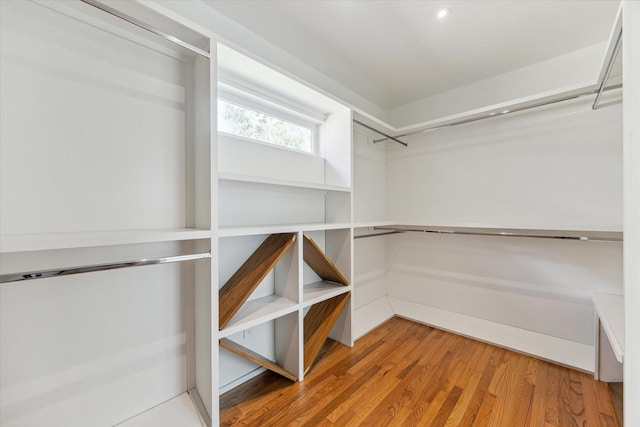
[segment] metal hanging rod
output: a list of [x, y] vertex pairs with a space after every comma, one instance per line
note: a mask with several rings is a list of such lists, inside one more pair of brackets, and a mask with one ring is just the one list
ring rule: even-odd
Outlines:
[[401, 231], [396, 230], [392, 231], [382, 232], [379, 233], [369, 234], [354, 236], [354, 239], [358, 239], [365, 238], [381, 236], [395, 234], [400, 234], [405, 232], [406, 231]]
[[600, 84], [595, 100], [592, 107], [593, 111], [597, 109], [601, 96], [605, 88], [606, 83], [608, 80], [622, 43], [622, 27], [618, 34], [617, 39], [615, 45], [608, 62], [605, 73]]
[[211, 258], [211, 252], [155, 258], [121, 262], [81, 266], [59, 269], [44, 270], [32, 272], [28, 272], [8, 274], [0, 276], [0, 284], [13, 282], [64, 276], [85, 273], [103, 271], [142, 266], [172, 263], [208, 258]]
[[354, 122], [360, 125], [381, 135], [385, 136], [385, 138], [384, 139], [376, 140], [372, 141], [375, 143], [389, 139], [394, 141], [406, 147], [408, 146], [408, 144], [402, 141], [401, 141], [394, 137], [390, 136], [389, 135], [370, 126], [357, 120], [358, 119], [353, 119], [353, 123]]
[[[477, 117], [467, 119], [463, 119], [451, 122], [445, 124], [432, 126], [409, 132], [404, 133], [396, 136], [396, 138], [411, 136], [440, 129], [473, 122], [496, 117], [500, 117], [505, 115], [530, 109], [544, 106], [592, 95], [598, 93], [598, 89], [594, 89], [577, 94], [564, 96], [532, 104], [525, 106], [508, 109], [498, 113], [494, 112]], [[622, 84], [617, 84], [602, 89], [603, 93], [605, 91], [622, 88]], [[372, 141], [375, 143], [381, 142], [390, 138], [382, 138]]]
[[592, 232], [591, 236], [586, 231], [567, 231], [563, 234], [559, 234], [556, 230], [552, 231], [557, 234], [551, 234], [551, 231], [546, 233], [542, 231], [538, 233], [532, 230], [529, 232], [524, 232], [519, 230], [509, 229], [502, 230], [498, 229], [466, 228], [459, 227], [442, 228], [430, 227], [408, 226], [399, 225], [397, 226], [377, 226], [373, 228], [376, 230], [388, 230], [400, 232], [415, 232], [457, 235], [495, 236], [506, 237], [519, 237], [549, 239], [571, 240], [584, 241], [619, 242], [623, 242], [622, 233]]
[[136, 26], [159, 36], [190, 51], [210, 59], [210, 52], [206, 51], [167, 33], [157, 28], [135, 18], [97, 1], [93, 0], [80, 0], [84, 3], [97, 8], [111, 15], [119, 18]]

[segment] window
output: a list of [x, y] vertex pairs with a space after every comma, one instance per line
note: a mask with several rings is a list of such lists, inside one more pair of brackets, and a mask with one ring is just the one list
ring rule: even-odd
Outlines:
[[[279, 117], [286, 114], [270, 114], [273, 108], [257, 106], [255, 102], [238, 102], [220, 98], [218, 102], [218, 131], [233, 135], [298, 151], [311, 154], [317, 154], [316, 144], [317, 134], [316, 125], [310, 122], [306, 123], [302, 120], [293, 117], [289, 120]], [[251, 107], [245, 104], [253, 104]]]

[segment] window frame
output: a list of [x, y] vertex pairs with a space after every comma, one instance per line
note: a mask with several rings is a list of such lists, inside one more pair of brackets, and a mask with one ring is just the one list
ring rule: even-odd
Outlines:
[[267, 92], [264, 88], [253, 87], [247, 82], [229, 81], [229, 79], [218, 79], [218, 92], [216, 103], [222, 101], [272, 117], [278, 120], [309, 129], [311, 133], [311, 152], [289, 147], [266, 141], [218, 130], [218, 134], [232, 139], [236, 138], [255, 143], [262, 144], [279, 149], [283, 149], [297, 153], [319, 157], [323, 157], [323, 149], [320, 136], [320, 128], [326, 117], [321, 113], [309, 109], [281, 96]]

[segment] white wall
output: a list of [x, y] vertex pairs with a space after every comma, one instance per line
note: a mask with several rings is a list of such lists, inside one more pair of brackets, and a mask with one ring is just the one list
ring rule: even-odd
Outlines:
[[624, 251], [625, 269], [624, 273], [625, 313], [625, 352], [624, 375], [624, 393], [625, 399], [624, 414], [625, 426], [633, 426], [640, 425], [640, 390], [640, 314], [638, 310], [640, 304], [640, 224], [640, 144], [640, 3], [626, 0], [623, 4], [623, 29], [624, 87], [624, 161], [624, 191], [625, 203], [624, 218], [625, 246]]
[[374, 144], [372, 135], [356, 130], [353, 135], [354, 154], [353, 183], [354, 223], [371, 222], [387, 220], [386, 188], [387, 184], [386, 150], [384, 144]]
[[622, 184], [621, 105], [619, 101], [605, 100], [598, 111], [591, 111], [589, 100], [548, 107], [539, 111], [519, 113], [436, 131], [407, 139], [409, 148], [394, 146], [388, 153], [388, 203], [390, 217], [406, 223], [427, 223], [431, 225], [612, 230], [622, 230]]
[[437, 235], [418, 233], [408, 233], [389, 237], [388, 260], [387, 294], [392, 297], [462, 314], [588, 345], [593, 345], [593, 309], [589, 295], [595, 291], [617, 294], [621, 293], [622, 245], [618, 243], [559, 241], [523, 238]]
[[[386, 220], [386, 150], [383, 144], [374, 145], [372, 135], [356, 130], [354, 134], [354, 223], [368, 223]], [[380, 237], [358, 239], [354, 240], [354, 281], [353, 306], [356, 311], [386, 296], [387, 255], [386, 240]]]
[[[621, 101], [609, 96], [598, 111], [592, 111], [588, 100], [495, 118], [408, 138], [409, 148], [390, 146], [387, 162], [389, 216], [402, 223], [458, 226], [606, 230], [622, 230], [622, 168]], [[620, 294], [622, 290], [622, 244], [499, 237], [455, 236], [409, 233], [389, 237], [387, 294], [392, 297], [586, 345], [593, 346], [593, 310], [589, 296], [594, 291]]]

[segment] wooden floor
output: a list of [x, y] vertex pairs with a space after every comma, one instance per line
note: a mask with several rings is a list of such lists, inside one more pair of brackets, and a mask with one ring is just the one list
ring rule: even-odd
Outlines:
[[402, 319], [394, 318], [360, 339], [352, 349], [330, 340], [324, 346], [319, 359], [301, 383], [294, 383], [270, 372], [262, 374], [221, 397], [221, 426], [330, 426], [517, 426], [618, 426], [615, 411], [607, 385], [594, 380], [592, 376]]

